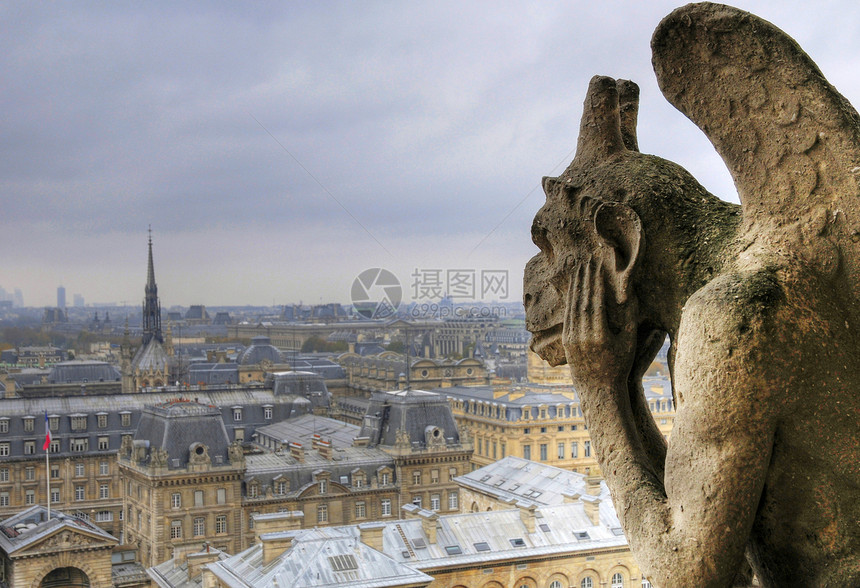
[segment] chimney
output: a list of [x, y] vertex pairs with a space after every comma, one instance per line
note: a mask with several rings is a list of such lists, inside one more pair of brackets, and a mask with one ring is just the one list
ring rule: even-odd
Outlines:
[[325, 459], [331, 461], [332, 459], [332, 446], [330, 440], [320, 440], [317, 445], [317, 449], [319, 454]]
[[267, 533], [259, 536], [262, 546], [263, 566], [268, 564], [293, 546], [294, 535], [281, 532], [275, 533]]
[[297, 442], [290, 442], [289, 445], [290, 455], [300, 463], [304, 463], [304, 450], [302, 444]]
[[597, 476], [590, 476], [585, 479], [586, 485], [586, 490], [587, 494], [594, 496], [599, 496], [601, 493], [601, 478]]
[[188, 554], [192, 552], [197, 550], [198, 546], [196, 545], [182, 545], [180, 546], [175, 546], [173, 549], [173, 556], [174, 568], [179, 568], [182, 564], [186, 563]]
[[527, 534], [531, 534], [535, 533], [536, 527], [536, 505], [532, 503], [517, 502], [517, 506], [519, 510], [521, 520], [526, 529]]
[[265, 534], [271, 534], [286, 531], [297, 530], [301, 528], [304, 515], [303, 511], [290, 511], [255, 515], [254, 520], [255, 540], [259, 542], [262, 541], [261, 537]]
[[583, 504], [585, 513], [588, 517], [592, 524], [596, 526], [599, 525], [599, 506], [601, 502], [601, 498], [588, 494], [580, 498]]
[[196, 577], [202, 573], [202, 566], [217, 561], [219, 558], [220, 551], [209, 546], [208, 541], [201, 552], [187, 554], [188, 572], [188, 579], [190, 580]]
[[385, 527], [385, 523], [379, 522], [369, 522], [359, 524], [360, 538], [361, 542], [374, 549], [381, 552], [383, 551], [383, 531]]
[[319, 443], [322, 437], [319, 433], [314, 433], [312, 436], [312, 447], [313, 449], [317, 449]]
[[206, 352], [207, 362], [210, 363], [214, 363], [215, 361], [215, 351], [213, 350], [207, 350]]
[[439, 516], [435, 512], [429, 511], [425, 509], [421, 509], [417, 514], [421, 521], [422, 529], [427, 538], [428, 542], [431, 544], [436, 544], [436, 536], [438, 520]]
[[7, 399], [16, 397], [15, 381], [7, 375], [9, 374], [3, 371], [0, 375], [0, 383], [4, 384], [5, 393], [5, 397]]

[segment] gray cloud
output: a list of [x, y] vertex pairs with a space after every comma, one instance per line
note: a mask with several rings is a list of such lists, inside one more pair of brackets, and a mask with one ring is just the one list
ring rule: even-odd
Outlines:
[[[685, 164], [713, 192], [732, 199], [731, 180], [705, 138], [660, 97], [650, 69], [649, 39], [654, 27], [676, 4], [670, 2], [595, 2], [346, 2], [177, 5], [173, 3], [14, 3], [1, 7], [0, 68], [6, 77], [0, 91], [0, 187], [4, 228], [0, 249], [16, 253], [0, 277], [4, 288], [22, 287], [29, 304], [49, 304], [59, 282], [93, 300], [139, 299], [146, 225], [155, 227], [161, 291], [174, 302], [217, 304], [342, 299], [352, 276], [373, 263], [407, 266], [423, 263], [506, 263], [515, 274], [532, 252], [527, 226], [543, 195], [535, 188], [541, 176], [563, 170], [574, 146], [584, 89], [593, 73], [632, 78], [641, 84], [640, 143], [643, 149]], [[858, 9], [846, 1], [813, 7], [806, 2], [741, 2], [794, 35], [849, 100], [860, 98], [856, 69]], [[367, 233], [397, 255], [394, 261]], [[497, 226], [476, 252], [472, 249]]]

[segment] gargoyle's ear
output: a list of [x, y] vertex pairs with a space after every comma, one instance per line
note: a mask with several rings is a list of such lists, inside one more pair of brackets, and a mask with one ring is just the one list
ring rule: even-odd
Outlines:
[[631, 288], [631, 276], [644, 248], [644, 237], [640, 219], [634, 210], [625, 204], [614, 202], [604, 202], [598, 208], [595, 214], [594, 221], [595, 230], [610, 248], [613, 258], [606, 268], [609, 272], [610, 281], [618, 304], [622, 304], [627, 301]]

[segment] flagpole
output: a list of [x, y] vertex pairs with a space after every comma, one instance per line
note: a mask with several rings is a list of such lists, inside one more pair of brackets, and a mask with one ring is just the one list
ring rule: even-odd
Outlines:
[[52, 439], [49, 426], [49, 422], [47, 412], [45, 412], [45, 430], [46, 440], [44, 446], [46, 462], [46, 473], [45, 471], [47, 486], [47, 520], [50, 521], [51, 517], [51, 488], [50, 483], [51, 475], [49, 463], [50, 445]]

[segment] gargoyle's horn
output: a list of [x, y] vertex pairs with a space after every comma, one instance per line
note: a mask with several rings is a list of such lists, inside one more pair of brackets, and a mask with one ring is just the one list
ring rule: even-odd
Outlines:
[[621, 123], [619, 109], [619, 97], [616, 82], [613, 78], [602, 76], [594, 76], [590, 82], [586, 98], [584, 103], [576, 154], [573, 165], [587, 165], [625, 149], [624, 143], [621, 132]]
[[638, 113], [639, 93], [639, 86], [630, 80], [618, 80], [616, 84], [619, 97], [620, 121], [621, 134], [625, 147], [629, 150], [639, 152], [636, 131]]

